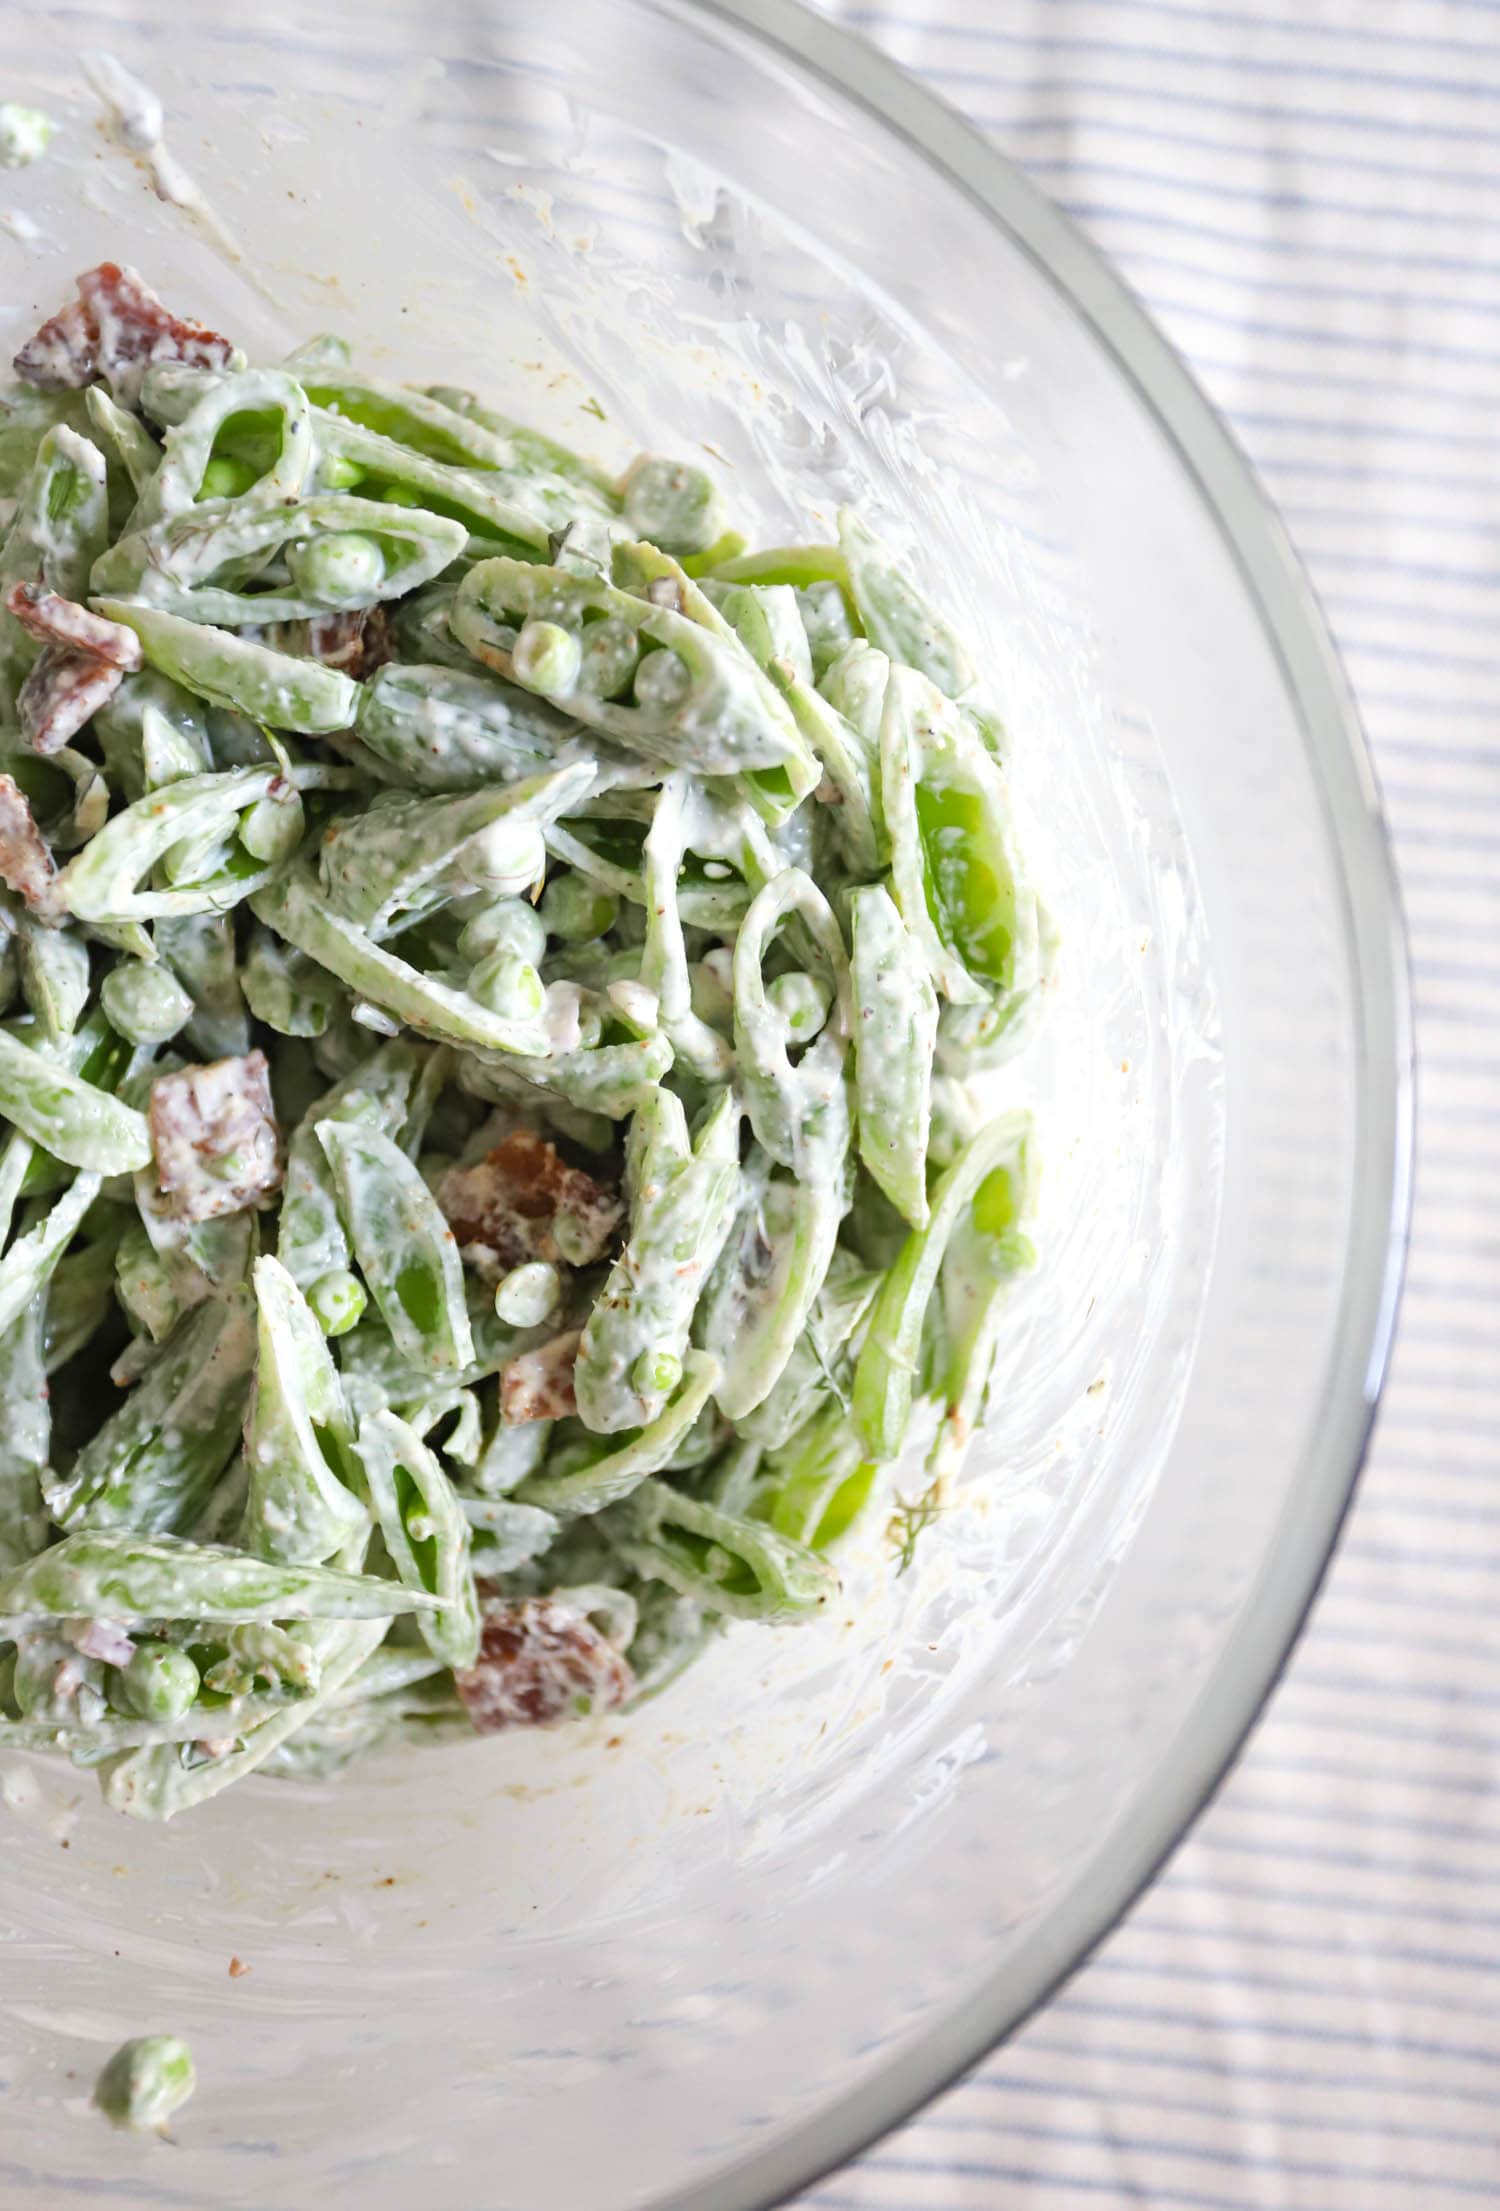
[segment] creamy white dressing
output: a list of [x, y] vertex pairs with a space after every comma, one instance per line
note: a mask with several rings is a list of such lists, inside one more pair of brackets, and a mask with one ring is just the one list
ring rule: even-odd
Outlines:
[[0, 211], [0, 224], [20, 245], [34, 252], [40, 252], [45, 246], [45, 236], [39, 224], [26, 211], [12, 208]]
[[84, 51], [79, 64], [89, 85], [104, 106], [108, 133], [141, 167], [158, 199], [182, 210], [222, 256], [251, 275], [259, 290], [265, 289], [246, 267], [246, 257], [237, 239], [209, 203], [190, 173], [165, 145], [163, 105], [158, 95], [133, 75], [107, 50], [95, 48]]

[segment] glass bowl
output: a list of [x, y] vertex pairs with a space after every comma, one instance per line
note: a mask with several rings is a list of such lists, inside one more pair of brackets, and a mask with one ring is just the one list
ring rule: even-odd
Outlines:
[[[997, 153], [875, 55], [784, 0], [324, 1], [316, 12], [93, 3], [15, 18], [7, 86], [65, 121], [47, 160], [2, 182], [10, 338], [60, 303], [77, 268], [113, 256], [264, 358], [331, 326], [390, 374], [465, 383], [609, 460], [638, 444], [716, 456], [738, 517], [765, 541], [819, 532], [848, 497], [906, 546], [986, 656], [1013, 735], [1016, 797], [1063, 947], [1045, 1022], [994, 1092], [1036, 1104], [1045, 1159], [1041, 1269], [1015, 1301], [993, 1405], [960, 1501], [923, 1535], [905, 1574], [886, 1535], [902, 1481], [852, 1549], [835, 1618], [776, 1636], [746, 1626], [660, 1700], [617, 1724], [389, 1757], [323, 1788], [256, 1780], [164, 1830], [107, 1815], [88, 1777], [9, 1757], [0, 1899], [0, 2187], [9, 2203], [394, 2208], [431, 2189], [456, 2211], [759, 2208], [854, 2153], [1005, 2034], [1110, 1925], [1199, 1808], [1267, 1693], [1324, 1565], [1358, 1465], [1391, 1333], [1406, 1207], [1411, 1065], [1399, 916], [1372, 781], [1345, 683], [1288, 542], [1220, 423], [1115, 277]], [[202, 2083], [171, 2148], [114, 2136], [87, 2107], [96, 2068], [119, 2039], [151, 2029], [191, 2038]], [[155, 88], [165, 106], [166, 159], [83, 81], [96, 46]]]

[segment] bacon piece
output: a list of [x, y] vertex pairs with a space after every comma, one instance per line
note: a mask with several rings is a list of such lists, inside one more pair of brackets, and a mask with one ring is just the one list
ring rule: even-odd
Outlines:
[[384, 606], [324, 615], [307, 621], [307, 651], [309, 656], [358, 680], [364, 680], [392, 658], [390, 625]]
[[310, 658], [362, 681], [393, 657], [389, 622], [384, 606], [362, 608], [271, 624], [265, 638], [276, 649], [300, 658]]
[[107, 1619], [78, 1619], [64, 1624], [63, 1635], [84, 1656], [112, 1666], [124, 1666], [134, 1654], [136, 1644], [120, 1623]]
[[127, 672], [136, 672], [143, 664], [142, 648], [137, 634], [124, 625], [109, 620], [39, 583], [18, 582], [9, 586], [3, 603], [29, 635], [44, 645], [53, 645], [93, 656]]
[[466, 1263], [486, 1282], [494, 1282], [517, 1265], [534, 1259], [585, 1266], [601, 1257], [624, 1216], [624, 1204], [614, 1189], [566, 1162], [551, 1143], [525, 1128], [517, 1130], [475, 1164], [450, 1168], [436, 1187], [437, 1201], [453, 1229]]
[[123, 680], [125, 670], [89, 652], [79, 652], [57, 646], [46, 646], [34, 663], [17, 695], [16, 710], [21, 732], [31, 749], [42, 755], [52, 754], [69, 742], [99, 708], [112, 696]]
[[482, 1620], [480, 1653], [473, 1667], [454, 1675], [455, 1686], [476, 1731], [484, 1735], [519, 1726], [549, 1727], [620, 1705], [635, 1686], [630, 1664], [585, 1615], [550, 1597], [534, 1597], [486, 1606]]
[[39, 583], [20, 581], [8, 587], [3, 603], [24, 630], [44, 645], [17, 697], [17, 712], [22, 732], [33, 750], [46, 755], [66, 744], [117, 688], [125, 673], [137, 670], [144, 664], [139, 638], [127, 627], [105, 619]]
[[11, 775], [0, 773], [0, 879], [32, 908], [44, 906], [57, 867], [24, 794]]
[[501, 1418], [507, 1425], [567, 1417], [576, 1411], [573, 1372], [582, 1331], [571, 1331], [515, 1358], [502, 1368], [500, 1376]]
[[45, 390], [76, 389], [87, 385], [95, 376], [98, 346], [98, 328], [94, 317], [82, 298], [74, 298], [42, 325], [13, 358], [14, 371], [21, 381]]
[[118, 400], [133, 405], [148, 366], [168, 359], [206, 368], [225, 368], [235, 351], [230, 342], [205, 326], [171, 312], [132, 267], [105, 262], [77, 277], [78, 297], [45, 322], [13, 359], [19, 379], [40, 389], [77, 389], [103, 377]]
[[157, 1080], [152, 1086], [149, 1119], [159, 1183], [172, 1214], [179, 1219], [202, 1220], [242, 1210], [279, 1188], [282, 1172], [280, 1134], [272, 1103], [268, 1066], [264, 1052], [257, 1051], [208, 1064], [188, 1066]]

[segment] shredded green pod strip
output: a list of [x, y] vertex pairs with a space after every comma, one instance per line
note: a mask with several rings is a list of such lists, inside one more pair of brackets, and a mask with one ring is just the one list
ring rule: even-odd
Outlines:
[[440, 1462], [404, 1420], [388, 1409], [371, 1415], [361, 1424], [357, 1448], [386, 1546], [403, 1584], [437, 1599], [435, 1610], [419, 1615], [418, 1628], [433, 1653], [448, 1667], [467, 1668], [477, 1656], [480, 1637], [479, 1609], [470, 1564], [470, 1527], [451, 1483]]
[[358, 1264], [396, 1344], [411, 1365], [436, 1374], [456, 1372], [471, 1365], [474, 1355], [459, 1254], [453, 1233], [417, 1169], [391, 1139], [372, 1127], [331, 1119], [319, 1125], [318, 1135], [333, 1172], [341, 1216]]
[[983, 1129], [956, 1158], [933, 1190], [927, 1224], [910, 1233], [875, 1302], [854, 1379], [853, 1414], [870, 1451], [882, 1459], [894, 1458], [902, 1448], [913, 1395], [923, 1325], [949, 1241], [988, 1178], [1001, 1178], [1006, 1227], [1022, 1215], [1029, 1173], [1029, 1122], [1023, 1114], [1008, 1114]]
[[158, 1619], [221, 1624], [279, 1619], [380, 1619], [431, 1608], [435, 1600], [385, 1579], [319, 1566], [266, 1563], [225, 1547], [195, 1545], [165, 1535], [149, 1538], [127, 1533], [87, 1531], [64, 1539], [0, 1580], [0, 1618], [102, 1616], [127, 1622]]
[[130, 600], [106, 596], [92, 602], [98, 613], [135, 631], [149, 663], [213, 705], [233, 709], [280, 729], [318, 733], [342, 729], [353, 720], [359, 696], [357, 685], [337, 671], [283, 654], [256, 642]]
[[352, 1488], [354, 1435], [340, 1380], [320, 1327], [292, 1277], [276, 1259], [266, 1255], [255, 1262], [252, 1279], [257, 1303], [257, 1353], [254, 1385], [244, 1427], [249, 1489], [237, 1541], [256, 1556], [291, 1562], [322, 1562], [342, 1550], [367, 1528], [369, 1514]]
[[534, 1475], [514, 1493], [521, 1502], [567, 1516], [595, 1513], [629, 1495], [645, 1477], [662, 1470], [705, 1408], [719, 1374], [717, 1362], [701, 1352], [687, 1350], [682, 1361], [682, 1379], [678, 1390], [652, 1421], [591, 1457], [573, 1472]]

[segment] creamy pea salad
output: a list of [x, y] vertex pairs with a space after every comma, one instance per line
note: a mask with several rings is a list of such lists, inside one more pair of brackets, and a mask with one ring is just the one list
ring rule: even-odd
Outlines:
[[[841, 514], [835, 541], [748, 550], [704, 469], [647, 454], [616, 478], [458, 387], [410, 388], [361, 372], [331, 337], [265, 368], [107, 262], [20, 349], [0, 425], [0, 1194], [0, 1743], [94, 1767], [111, 1806], [163, 1820], [254, 1773], [323, 1777], [373, 1748], [567, 1722], [649, 1697], [729, 1623], [813, 1620], [838, 1590], [838, 1546], [860, 1514], [887, 1515], [895, 1569], [946, 1496], [986, 1402], [1011, 1285], [1031, 1263], [1032, 1142], [1024, 1114], [985, 1117], [986, 1076], [1023, 1042], [1046, 975], [1049, 935], [1013, 840], [1002, 725], [961, 643], [858, 515]], [[131, 2045], [114, 2102], [127, 2111], [184, 2088], [178, 2053]]]

